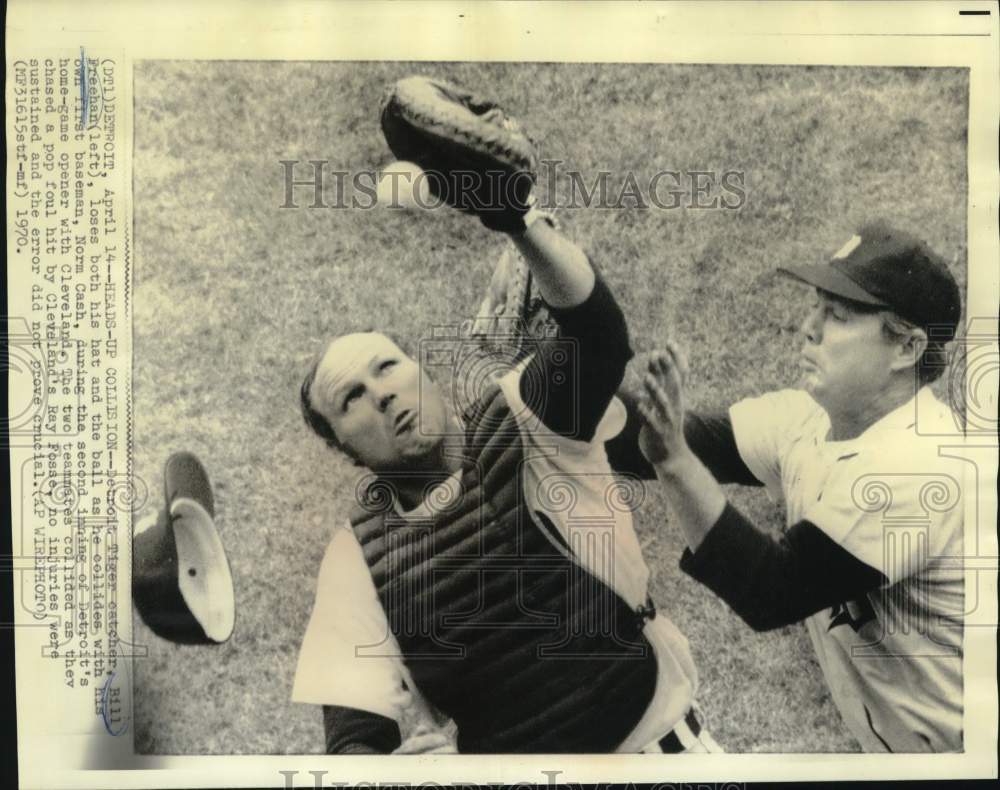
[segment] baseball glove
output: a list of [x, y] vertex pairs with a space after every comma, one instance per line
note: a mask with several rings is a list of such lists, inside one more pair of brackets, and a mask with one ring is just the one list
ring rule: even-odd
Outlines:
[[398, 160], [415, 162], [427, 173], [427, 185], [435, 197], [457, 209], [478, 216], [487, 228], [510, 233], [524, 230], [524, 216], [530, 207], [532, 189], [536, 180], [537, 154], [533, 143], [495, 103], [475, 96], [465, 89], [443, 81], [421, 76], [410, 76], [398, 81], [390, 88], [381, 113], [381, 126], [388, 145]]

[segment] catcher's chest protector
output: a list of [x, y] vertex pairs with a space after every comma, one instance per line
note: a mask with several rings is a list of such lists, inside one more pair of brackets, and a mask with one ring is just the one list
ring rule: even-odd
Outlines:
[[457, 723], [459, 752], [468, 753], [527, 752], [612, 752], [635, 727], [653, 696], [658, 670], [653, 649], [641, 631], [643, 621], [612, 589], [571, 559], [533, 523], [521, 491], [523, 448], [513, 416], [498, 388], [469, 421], [460, 497], [440, 510], [422, 521], [404, 520], [393, 511], [365, 514], [353, 522], [390, 625], [412, 677], [424, 697]]

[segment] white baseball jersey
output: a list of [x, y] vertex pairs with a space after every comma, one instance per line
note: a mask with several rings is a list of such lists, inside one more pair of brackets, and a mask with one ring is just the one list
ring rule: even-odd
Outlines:
[[962, 750], [962, 621], [964, 582], [962, 564], [964, 462], [938, 454], [941, 433], [955, 435], [956, 425], [951, 411], [924, 386], [915, 399], [886, 415], [854, 440], [829, 441], [830, 422], [826, 413], [806, 392], [794, 390], [774, 392], [734, 404], [730, 414], [739, 452], [754, 475], [786, 503], [788, 526], [806, 519], [860, 560], [885, 574], [885, 587], [809, 617], [806, 624], [833, 697], [854, 736], [866, 751], [920, 752]]
[[[521, 402], [518, 381], [526, 362], [500, 380], [501, 389], [518, 421], [525, 445], [524, 492], [531, 511], [543, 510], [585, 567], [605, 582], [634, 609], [646, 602], [649, 572], [634, 530], [627, 492], [619, 486], [608, 462], [603, 443], [618, 434], [625, 424], [625, 408], [617, 398], [612, 401], [590, 442], [571, 440], [550, 432]], [[440, 721], [409, 677], [396, 641], [390, 630], [360, 546], [347, 522], [337, 527], [321, 564], [314, 607], [301, 648], [292, 696], [295, 702], [349, 706], [399, 720], [410, 703]], [[659, 672], [654, 696], [640, 721], [619, 748], [619, 752], [639, 752], [672, 730], [691, 707], [698, 679], [686, 639], [662, 611], [645, 624], [644, 632], [655, 651]], [[443, 483], [450, 496], [458, 495], [458, 475]], [[446, 499], [434, 494], [435, 507], [446, 507]], [[594, 711], [595, 723], [600, 723], [600, 711]], [[420, 507], [409, 515], [420, 515]]]

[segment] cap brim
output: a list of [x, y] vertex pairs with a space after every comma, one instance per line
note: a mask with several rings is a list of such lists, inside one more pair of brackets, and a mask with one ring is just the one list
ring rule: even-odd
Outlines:
[[177, 554], [179, 589], [188, 611], [209, 641], [219, 643], [227, 641], [233, 632], [235, 623], [235, 598], [230, 566], [212, 518], [202, 506], [192, 499], [176, 498], [172, 504], [170, 510]]
[[235, 598], [230, 566], [214, 523], [214, 499], [207, 472], [199, 460], [192, 453], [182, 452], [171, 455], [164, 467], [165, 505], [160, 509], [155, 523], [140, 531], [137, 526], [132, 545], [132, 600], [142, 619], [151, 630], [162, 638], [181, 644], [219, 644], [229, 639], [235, 627]]
[[839, 270], [830, 265], [803, 264], [795, 266], [779, 267], [777, 271], [839, 297], [863, 304], [881, 307], [888, 307], [885, 302], [870, 294]]

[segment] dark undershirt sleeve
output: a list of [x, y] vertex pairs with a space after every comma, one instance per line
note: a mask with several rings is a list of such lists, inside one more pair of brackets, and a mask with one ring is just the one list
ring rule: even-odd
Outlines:
[[684, 429], [685, 437], [689, 447], [710, 471], [719, 483], [759, 487], [764, 485], [753, 474], [739, 453], [731, 420], [727, 413], [701, 414], [688, 412], [685, 416]]
[[560, 328], [560, 337], [542, 340], [522, 375], [519, 385], [522, 400], [550, 431], [576, 440], [591, 441], [601, 419], [623, 378], [626, 365], [632, 356], [625, 318], [614, 297], [601, 276], [597, 275], [593, 291], [582, 304], [569, 309], [548, 308]]
[[[761, 482], [755, 477], [743, 460], [738, 450], [730, 418], [727, 413], [705, 414], [689, 412], [685, 415], [684, 431], [688, 446], [709, 470], [718, 482], [724, 484], [734, 483], [749, 486], [762, 486]], [[624, 429], [614, 438], [605, 444], [611, 467], [616, 471], [649, 480], [655, 479], [655, 471], [639, 450], [638, 439], [642, 419], [637, 407], [635, 395], [621, 390], [618, 395], [626, 406], [627, 420]]]
[[389, 754], [401, 745], [401, 736], [397, 723], [392, 719], [370, 712], [343, 706], [323, 705], [323, 712], [326, 754]]
[[616, 472], [635, 476], [643, 480], [656, 480], [655, 470], [642, 454], [638, 442], [639, 433], [642, 425], [642, 418], [637, 406], [636, 397], [629, 391], [622, 389], [617, 394], [624, 404], [626, 411], [626, 424], [620, 433], [605, 443], [605, 448], [611, 468]]
[[754, 526], [733, 505], [727, 504], [726, 509], [704, 539], [695, 554], [685, 549], [679, 564], [683, 571], [710, 589], [721, 598], [755, 631], [765, 631], [798, 622], [813, 614], [842, 602], [855, 599], [886, 584], [887, 580], [883, 574], [860, 560], [830, 538], [816, 524], [801, 520], [776, 539]]

